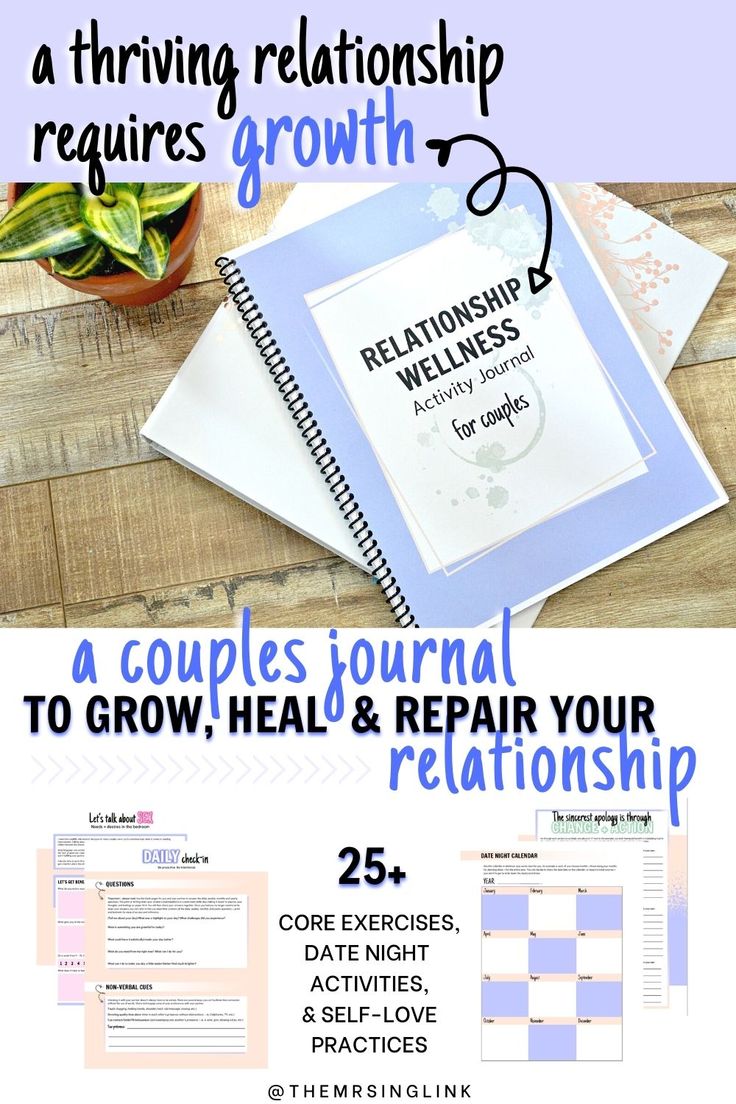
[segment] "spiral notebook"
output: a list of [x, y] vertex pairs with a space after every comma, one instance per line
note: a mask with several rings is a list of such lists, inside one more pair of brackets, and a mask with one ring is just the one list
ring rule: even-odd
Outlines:
[[509, 186], [502, 207], [485, 219], [458, 208], [450, 225], [432, 187], [401, 185], [280, 239], [236, 251], [219, 262], [231, 298], [356, 544], [402, 625], [473, 625], [499, 617], [505, 605], [517, 611], [723, 504], [727, 498], [654, 370], [564, 205], [553, 189], [551, 283], [533, 295], [526, 275], [541, 253], [544, 212], [538, 191], [524, 181]]
[[[156, 449], [361, 567], [366, 567], [359, 550], [315, 464], [311, 462], [288, 411], [228, 297], [216, 312], [140, 432]], [[660, 377], [666, 378], [727, 267], [726, 261], [594, 183], [558, 185], [559, 191]], [[384, 190], [391, 185], [304, 183], [295, 187], [278, 213], [272, 234], [290, 233]], [[436, 216], [451, 225], [463, 198], [457, 189], [440, 186], [432, 196]], [[532, 625], [544, 602], [538, 602], [513, 615], [514, 626]]]

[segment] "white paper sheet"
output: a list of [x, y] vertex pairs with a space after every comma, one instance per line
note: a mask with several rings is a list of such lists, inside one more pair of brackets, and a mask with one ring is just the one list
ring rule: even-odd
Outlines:
[[[315, 465], [309, 462], [287, 409], [245, 331], [239, 314], [225, 303], [217, 311], [141, 431], [155, 448], [364, 569], [365, 565]], [[725, 261], [670, 228], [592, 184], [562, 184], [558, 189], [570, 210], [660, 374], [665, 378], [726, 269]], [[289, 233], [383, 190], [388, 185], [304, 183], [296, 186], [275, 219], [272, 236]], [[516, 626], [532, 625], [543, 603], [538, 603], [513, 616]], [[632, 273], [656, 283], [656, 298], [632, 282]]]

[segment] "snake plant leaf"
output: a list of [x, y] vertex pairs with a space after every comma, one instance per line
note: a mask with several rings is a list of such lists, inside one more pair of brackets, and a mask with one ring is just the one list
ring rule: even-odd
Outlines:
[[199, 187], [199, 183], [145, 183], [138, 200], [144, 225], [155, 222], [173, 213], [190, 200]]
[[103, 268], [107, 251], [105, 246], [100, 242], [95, 240], [87, 246], [49, 259], [53, 273], [71, 279], [82, 279], [95, 274]]
[[98, 239], [110, 248], [128, 254], [137, 254], [141, 246], [143, 230], [137, 197], [127, 185], [109, 185], [99, 197], [94, 196], [86, 190], [80, 201], [80, 212], [84, 221]]
[[30, 186], [17, 198], [12, 209], [17, 213], [23, 212], [28, 207], [34, 205], [44, 199], [59, 195], [72, 195], [77, 194], [74, 184], [65, 182], [57, 182], [53, 183], [37, 183]]
[[138, 198], [142, 191], [143, 187], [143, 183], [112, 183], [104, 190], [112, 197], [117, 197], [121, 195], [132, 195]]
[[73, 185], [64, 183], [38, 183], [25, 191], [0, 222], [0, 261], [12, 261], [54, 256], [83, 246], [91, 242], [94, 236], [80, 216], [80, 198]]
[[140, 250], [136, 256], [126, 254], [111, 248], [111, 252], [117, 261], [150, 280], [160, 280], [164, 274], [168, 263], [170, 251], [170, 241], [167, 235], [153, 227], [148, 227], [144, 232]]

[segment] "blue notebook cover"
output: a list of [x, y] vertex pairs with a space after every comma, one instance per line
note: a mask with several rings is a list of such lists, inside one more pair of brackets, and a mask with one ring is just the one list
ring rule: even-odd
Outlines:
[[232, 252], [222, 272], [276, 382], [294, 409], [295, 421], [305, 436], [305, 463], [319, 461], [402, 623], [426, 626], [476, 626], [527, 606], [725, 503], [725, 494], [598, 272], [596, 264], [552, 188], [551, 284], [537, 295], [530, 293], [527, 272], [538, 260], [545, 220], [541, 197], [530, 181], [509, 182], [502, 206], [484, 219], [466, 212], [461, 186], [399, 185], [286, 237]]

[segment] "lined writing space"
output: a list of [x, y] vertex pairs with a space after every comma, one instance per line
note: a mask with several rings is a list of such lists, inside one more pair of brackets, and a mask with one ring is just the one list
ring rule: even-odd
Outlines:
[[642, 886], [641, 890], [642, 912], [642, 998], [644, 1006], [665, 1006], [669, 1000], [668, 984], [667, 909], [668, 904], [667, 867], [664, 848], [666, 841], [663, 847], [644, 847], [642, 859]]
[[106, 893], [105, 965], [110, 969], [219, 969], [244, 968], [247, 964], [248, 928], [248, 895], [202, 891], [197, 893], [136, 891], [125, 893]]
[[222, 1053], [243, 1054], [247, 1048], [246, 997], [241, 997], [143, 996], [129, 997], [108, 995], [105, 999], [105, 1043], [107, 1052], [152, 1053]]

